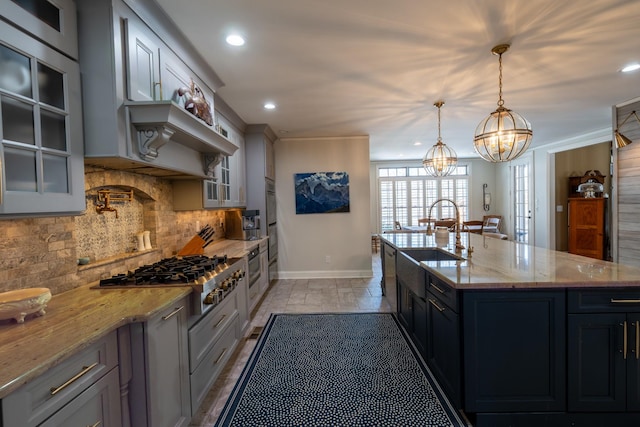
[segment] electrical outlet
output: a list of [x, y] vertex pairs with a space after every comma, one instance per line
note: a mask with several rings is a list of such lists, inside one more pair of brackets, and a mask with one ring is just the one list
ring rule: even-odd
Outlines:
[[331, 263], [331, 256], [327, 255], [325, 257], [325, 263]]

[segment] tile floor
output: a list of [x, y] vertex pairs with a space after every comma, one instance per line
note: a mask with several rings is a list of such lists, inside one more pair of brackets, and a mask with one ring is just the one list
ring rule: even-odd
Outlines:
[[[246, 334], [250, 334], [254, 327], [264, 326], [271, 313], [308, 313], [331, 312], [391, 312], [390, 306], [381, 293], [380, 284], [381, 277], [380, 254], [375, 252], [372, 256], [373, 270], [373, 277], [364, 279], [325, 279], [279, 280], [272, 283], [261, 304], [255, 314]], [[221, 411], [256, 343], [256, 339], [244, 339], [214, 385], [198, 411], [192, 419], [190, 427], [212, 427]]]

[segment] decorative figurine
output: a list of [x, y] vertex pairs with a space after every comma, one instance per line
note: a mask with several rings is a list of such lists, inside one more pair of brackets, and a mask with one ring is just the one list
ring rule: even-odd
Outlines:
[[185, 101], [184, 108], [191, 113], [205, 122], [209, 126], [213, 126], [213, 118], [210, 106], [206, 99], [200, 87], [191, 79], [190, 88], [182, 87], [178, 90], [178, 96], [185, 96]]

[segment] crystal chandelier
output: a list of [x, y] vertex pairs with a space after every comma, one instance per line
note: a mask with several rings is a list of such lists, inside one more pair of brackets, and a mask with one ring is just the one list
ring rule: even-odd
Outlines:
[[440, 115], [442, 105], [444, 105], [444, 101], [439, 101], [433, 104], [438, 108], [438, 137], [437, 142], [425, 155], [422, 162], [425, 169], [430, 176], [438, 177], [450, 175], [456, 168], [457, 164], [457, 156], [455, 151], [442, 142], [441, 133], [441, 119]]
[[502, 98], [502, 54], [508, 50], [511, 45], [503, 44], [493, 47], [492, 53], [499, 56], [499, 93], [498, 108], [487, 117], [480, 122], [476, 129], [474, 139], [474, 149], [483, 159], [492, 162], [504, 162], [512, 160], [524, 153], [531, 143], [533, 133], [529, 122], [519, 114], [504, 107], [504, 102]]

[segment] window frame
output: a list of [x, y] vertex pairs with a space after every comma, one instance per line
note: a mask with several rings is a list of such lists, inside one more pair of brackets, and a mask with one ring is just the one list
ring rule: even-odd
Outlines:
[[[458, 163], [458, 168], [452, 175], [445, 177], [433, 177], [427, 174], [420, 162], [406, 162], [404, 163], [381, 163], [375, 165], [378, 223], [378, 227], [382, 232], [393, 230], [395, 222], [399, 221], [402, 226], [418, 226], [418, 219], [427, 217], [429, 209], [436, 200], [443, 198], [454, 200], [460, 209], [460, 221], [468, 221], [469, 211], [471, 164], [463, 162]], [[435, 219], [455, 217], [455, 209], [451, 203], [439, 203], [433, 207], [431, 216]], [[384, 171], [394, 171], [389, 174]], [[392, 194], [389, 199], [389, 190]]]

